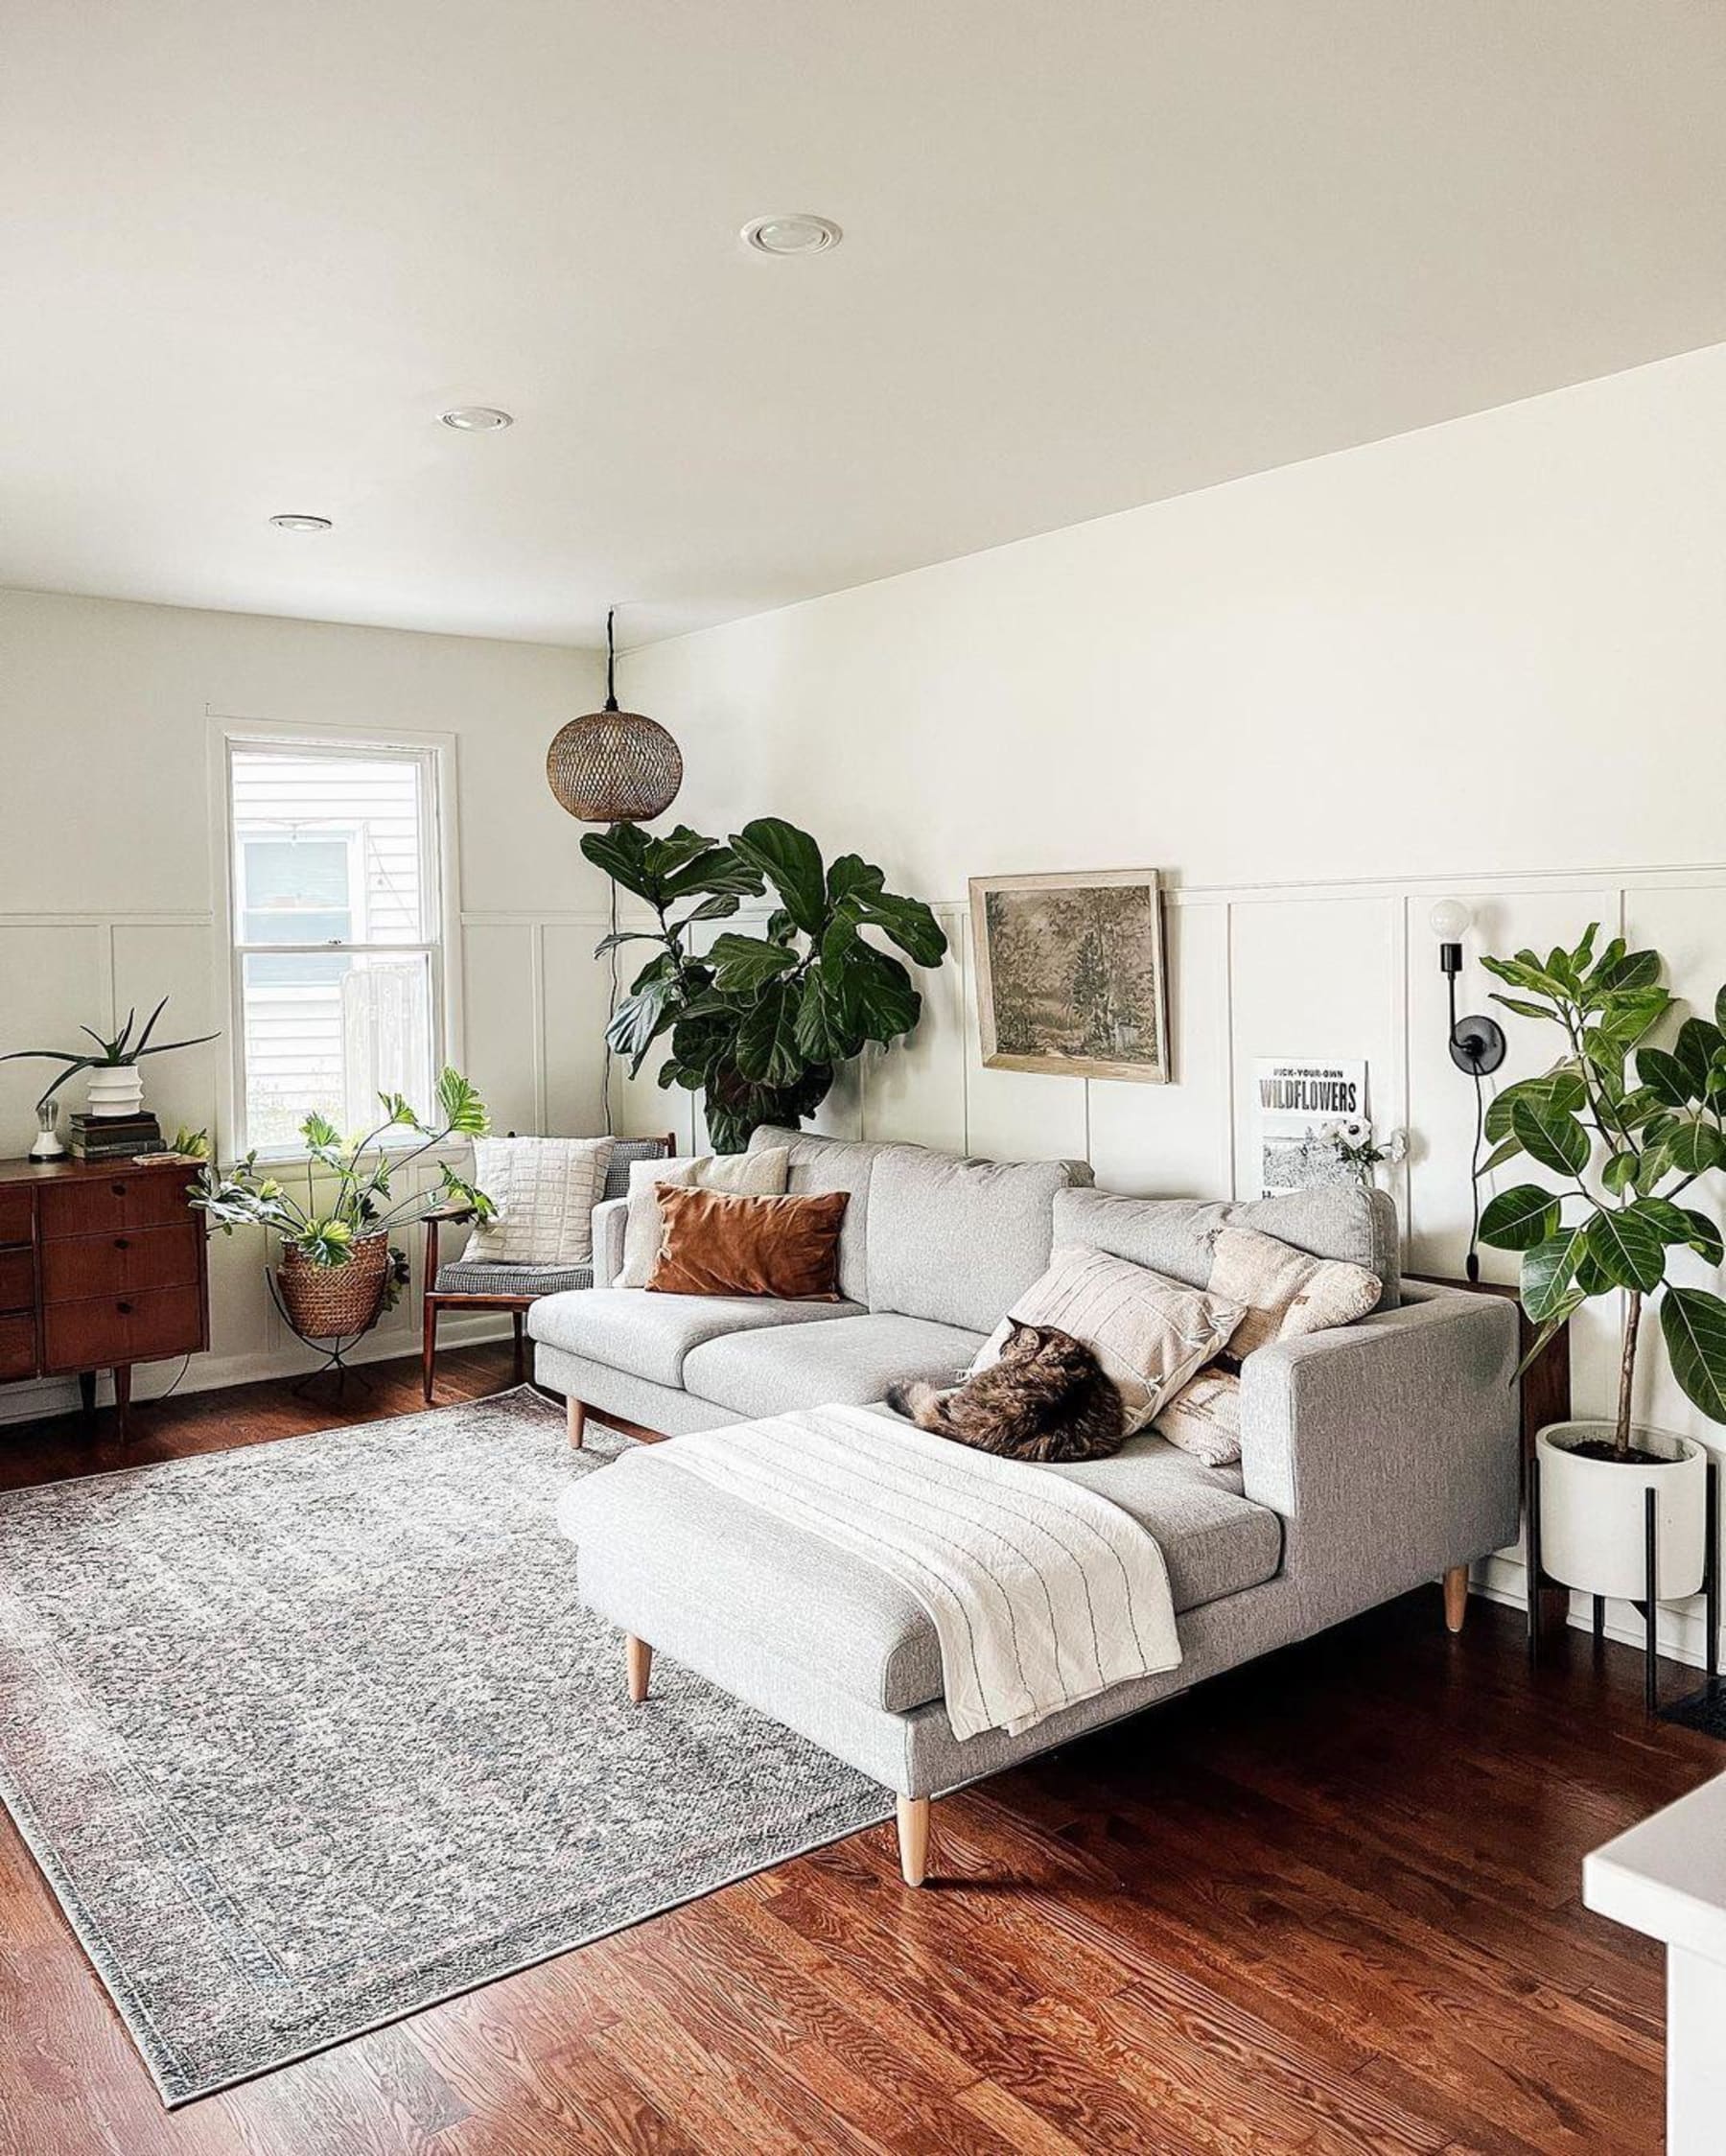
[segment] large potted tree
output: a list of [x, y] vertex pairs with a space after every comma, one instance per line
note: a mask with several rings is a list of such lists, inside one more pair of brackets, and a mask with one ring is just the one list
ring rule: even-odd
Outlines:
[[[886, 891], [884, 873], [851, 853], [826, 864], [814, 838], [781, 819], [762, 817], [722, 844], [682, 826], [663, 835], [624, 823], [584, 836], [581, 850], [618, 887], [650, 908], [654, 926], [615, 931], [597, 946], [600, 955], [641, 942], [660, 948], [638, 973], [608, 1027], [608, 1042], [637, 1074], [657, 1043], [667, 1043], [658, 1083], [702, 1093], [711, 1141], [719, 1152], [742, 1150], [759, 1124], [797, 1125], [825, 1099], [839, 1066], [870, 1043], [889, 1044], [917, 1026], [922, 1000], [906, 967], [868, 938], [875, 930], [922, 968], [940, 965], [948, 941], [927, 903]], [[703, 924], [735, 916], [746, 898], [761, 898], [770, 885], [776, 901], [759, 935], [722, 932], [702, 949], [694, 939]]]
[[1482, 961], [1508, 992], [1494, 997], [1515, 1015], [1557, 1026], [1565, 1050], [1546, 1072], [1504, 1089], [1488, 1109], [1486, 1134], [1496, 1143], [1482, 1175], [1522, 1155], [1556, 1179], [1555, 1184], [1524, 1182], [1496, 1195], [1481, 1216], [1481, 1239], [1521, 1255], [1521, 1300], [1539, 1328], [1528, 1360], [1588, 1301], [1622, 1297], [1616, 1412], [1611, 1418], [1564, 1422], [1538, 1433], [1542, 1565], [1553, 1579], [1595, 1595], [1640, 1600], [1646, 1592], [1645, 1492], [1656, 1492], [1659, 1599], [1694, 1594], [1704, 1581], [1706, 1451], [1695, 1440], [1635, 1420], [1635, 1376], [1653, 1306], [1673, 1373], [1686, 1395], [1713, 1422], [1726, 1422], [1726, 1300], [1682, 1275], [1721, 1266], [1724, 1240], [1715, 1220], [1690, 1200], [1699, 1180], [1726, 1164], [1726, 987], [1716, 998], [1714, 1018], [1687, 1017], [1668, 1047], [1649, 1043], [1673, 1007], [1659, 954], [1614, 939], [1597, 951], [1598, 924], [1575, 948]]

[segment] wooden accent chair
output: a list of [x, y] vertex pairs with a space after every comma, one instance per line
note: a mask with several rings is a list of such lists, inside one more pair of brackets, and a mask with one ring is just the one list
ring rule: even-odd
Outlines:
[[[513, 1379], [518, 1385], [525, 1379], [525, 1314], [534, 1301], [545, 1295], [592, 1286], [593, 1265], [522, 1265], [461, 1258], [440, 1263], [439, 1243], [442, 1227], [470, 1224], [471, 1210], [452, 1204], [426, 1214], [425, 1290], [423, 1321], [423, 1394], [428, 1405], [433, 1398], [438, 1317], [445, 1309], [509, 1311], [513, 1322], [514, 1355]], [[674, 1138], [667, 1137], [618, 1140], [614, 1147], [599, 1202], [627, 1196], [632, 1162], [673, 1157]]]

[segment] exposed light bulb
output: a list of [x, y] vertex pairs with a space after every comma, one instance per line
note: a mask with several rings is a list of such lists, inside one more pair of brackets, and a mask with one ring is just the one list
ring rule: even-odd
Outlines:
[[1460, 942], [1470, 926], [1473, 918], [1472, 908], [1457, 899], [1446, 899], [1434, 905], [1429, 917], [1432, 932], [1442, 942]]

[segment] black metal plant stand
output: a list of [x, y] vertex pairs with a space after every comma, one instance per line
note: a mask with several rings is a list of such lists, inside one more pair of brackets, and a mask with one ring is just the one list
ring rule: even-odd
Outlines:
[[[1711, 1461], [1706, 1474], [1704, 1593], [1706, 1635], [1704, 1685], [1663, 1709], [1659, 1698], [1657, 1496], [1652, 1488], [1644, 1492], [1644, 1596], [1633, 1604], [1644, 1621], [1644, 1696], [1647, 1714], [1726, 1739], [1726, 1693], [1719, 1681], [1720, 1563], [1718, 1527], [1719, 1467]], [[1529, 1655], [1537, 1664], [1541, 1646], [1537, 1610], [1540, 1588], [1565, 1585], [1546, 1574], [1542, 1561], [1539, 1452], [1529, 1460], [1528, 1505], [1529, 1551]], [[1606, 1597], [1593, 1596], [1593, 1639], [1603, 1643]]]
[[320, 1364], [293, 1384], [290, 1394], [296, 1398], [304, 1396], [313, 1384], [333, 1372], [337, 1373], [336, 1396], [338, 1401], [345, 1397], [346, 1385], [350, 1375], [362, 1390], [371, 1391], [371, 1382], [346, 1359], [360, 1340], [375, 1328], [383, 1313], [383, 1297], [368, 1324], [350, 1334], [312, 1336], [302, 1331], [284, 1304], [272, 1269], [267, 1265], [264, 1270], [269, 1296], [284, 1324], [297, 1340], [324, 1358]]

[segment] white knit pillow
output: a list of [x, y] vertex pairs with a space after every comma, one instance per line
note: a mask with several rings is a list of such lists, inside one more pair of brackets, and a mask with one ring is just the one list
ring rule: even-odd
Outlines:
[[1013, 1322], [1059, 1327], [1089, 1347], [1123, 1396], [1129, 1435], [1152, 1421], [1161, 1405], [1223, 1349], [1243, 1314], [1243, 1306], [1084, 1245], [1056, 1246], [1047, 1272], [1019, 1297], [972, 1364], [973, 1372], [997, 1361]]
[[788, 1147], [771, 1147], [735, 1155], [709, 1155], [631, 1162], [622, 1266], [614, 1285], [645, 1289], [660, 1254], [665, 1230], [657, 1195], [661, 1185], [706, 1188], [744, 1196], [785, 1196], [790, 1163]]
[[569, 1266], [584, 1264], [592, 1259], [592, 1211], [603, 1190], [614, 1139], [516, 1137], [476, 1139], [474, 1183], [498, 1207], [496, 1218], [475, 1223], [462, 1257], [469, 1262]]

